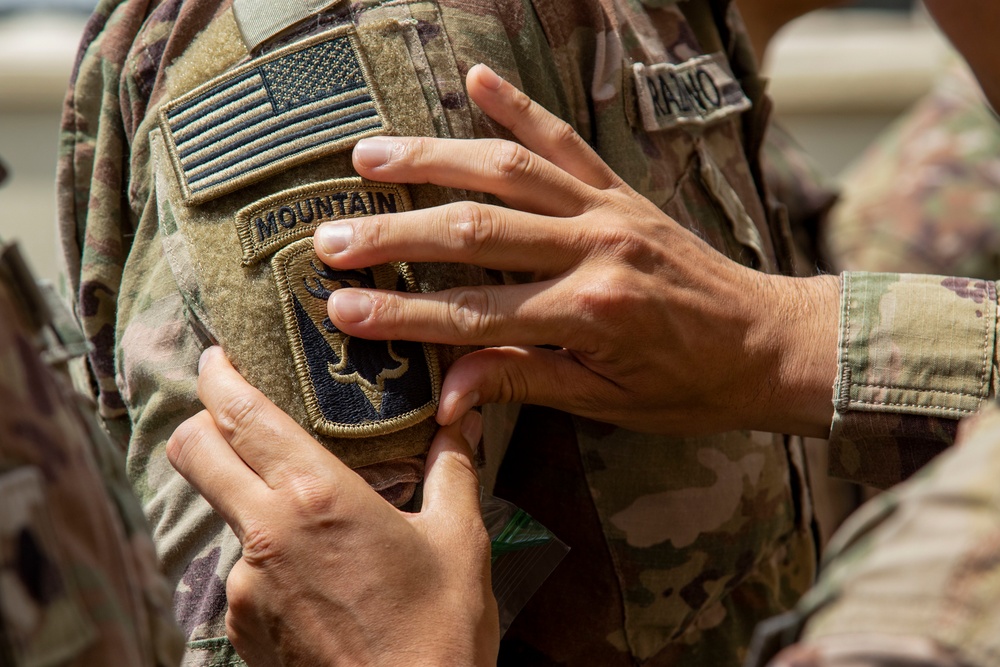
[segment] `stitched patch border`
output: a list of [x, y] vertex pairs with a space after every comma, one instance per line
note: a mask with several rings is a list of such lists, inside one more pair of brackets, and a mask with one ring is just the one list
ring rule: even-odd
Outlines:
[[[164, 105], [158, 114], [167, 150], [180, 182], [183, 199], [187, 205], [201, 204], [308, 161], [351, 147], [364, 137], [391, 132], [388, 117], [353, 25], [347, 24], [243, 64]], [[324, 79], [317, 68], [316, 62], [334, 62]]]
[[752, 104], [733, 75], [723, 54], [716, 53], [696, 57], [681, 63], [633, 64], [635, 91], [644, 130], [655, 133], [679, 125], [708, 125], [751, 108]]
[[243, 251], [242, 266], [255, 265], [290, 242], [313, 235], [317, 226], [323, 222], [377, 214], [413, 210], [412, 201], [406, 186], [368, 181], [357, 176], [319, 182], [280, 192], [245, 207], [236, 214], [235, 222]]
[[[272, 260], [272, 267], [280, 296], [283, 315], [292, 350], [293, 358], [308, 416], [313, 428], [322, 435], [348, 438], [371, 437], [396, 432], [417, 424], [436, 413], [440, 392], [440, 369], [436, 349], [430, 344], [409, 343], [404, 341], [365, 341], [336, 332], [327, 331], [342, 352], [321, 371], [331, 375], [335, 383], [326, 390], [317, 387], [316, 376], [317, 354], [310, 355], [309, 344], [304, 338], [302, 319], [307, 315], [296, 294], [299, 289], [295, 270], [309, 262], [312, 271], [328, 280], [337, 280], [336, 274], [348, 274], [353, 272], [339, 272], [323, 265], [315, 254], [311, 238], [296, 241], [279, 251]], [[388, 394], [375, 382], [361, 378], [361, 373], [338, 373], [351, 370], [348, 349], [354, 340], [376, 347], [384, 345], [388, 357], [399, 365], [393, 369], [384, 368], [385, 376], [380, 372], [377, 379], [386, 382], [399, 379], [412, 371], [420, 389], [428, 399], [386, 418], [379, 418], [386, 408], [383, 401]], [[406, 263], [393, 263], [365, 269], [372, 277], [375, 287], [395, 289], [401, 280], [409, 292], [419, 291], [411, 269]], [[356, 419], [351, 422], [334, 420], [324, 413], [324, 400], [332, 400], [331, 391], [362, 406], [360, 393], [372, 408], [368, 415], [379, 413], [376, 419]], [[394, 343], [421, 352], [423, 364], [394, 350]], [[305, 325], [321, 326], [312, 315]], [[427, 387], [422, 386], [420, 373], [426, 373]], [[348, 411], [346, 405], [340, 405], [337, 410], [341, 413]], [[327, 295], [321, 300], [324, 313]], [[315, 285], [319, 288], [322, 283], [317, 279]], [[318, 359], [321, 367], [323, 359]]]

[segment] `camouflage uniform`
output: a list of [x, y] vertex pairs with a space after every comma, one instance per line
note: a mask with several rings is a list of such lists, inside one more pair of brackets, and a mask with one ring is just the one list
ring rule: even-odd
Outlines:
[[908, 481], [875, 499], [851, 518], [831, 545], [820, 583], [803, 601], [802, 608], [813, 613], [801, 645], [775, 662], [778, 666], [919, 665], [923, 667], [989, 667], [1000, 663], [1000, 565], [997, 558], [1000, 527], [1000, 408], [995, 403], [961, 425], [958, 445]]
[[838, 270], [895, 271], [1000, 279], [1000, 120], [985, 100], [978, 84], [966, 67], [955, 67], [941, 79], [936, 88], [881, 136], [844, 178], [844, 198], [831, 214], [824, 236], [831, 258]]
[[[972, 276], [989, 280], [1000, 278], [1000, 226], [997, 222], [1000, 209], [1000, 124], [968, 69], [960, 65], [943, 77], [936, 88], [880, 138], [846, 176], [841, 200], [829, 216], [823, 239], [832, 265], [841, 270], [886, 271]], [[989, 361], [992, 357], [992, 282], [869, 276], [850, 282], [859, 286], [845, 303], [844, 318], [859, 307], [868, 309], [866, 318], [842, 328], [859, 360], [874, 354], [861, 368], [842, 368], [842, 372], [860, 373], [871, 386], [852, 390], [862, 410], [879, 410], [891, 394], [895, 416], [868, 418], [879, 421], [874, 433], [857, 418], [834, 424], [834, 432], [845, 434], [833, 445], [832, 472], [884, 487], [910, 475], [953, 438], [958, 418], [972, 413], [995, 388]], [[953, 302], [940, 314], [945, 317], [974, 318], [957, 320], [947, 345], [917, 336], [935, 318], [932, 304]], [[911, 353], [913, 363], [926, 364], [921, 374], [903, 372], [907, 355], [889, 351], [891, 344]], [[926, 304], [911, 303], [911, 289], [925, 296]], [[923, 392], [934, 382], [942, 382], [931, 400]], [[913, 328], [905, 342], [898, 340], [896, 329]], [[841, 393], [837, 400], [847, 406], [852, 398]], [[872, 343], [882, 349], [876, 352], [861, 352]], [[889, 387], [916, 387], [908, 393]], [[895, 444], [906, 436], [906, 448]], [[969, 322], [964, 330], [958, 322]]]
[[[959, 426], [959, 420], [974, 414], [997, 395], [1000, 349], [996, 344], [998, 305], [997, 282], [921, 275], [845, 272], [840, 317], [839, 377], [835, 386], [835, 415], [830, 440], [833, 473], [883, 488], [912, 476], [913, 480], [871, 500], [830, 540], [820, 581], [792, 613], [760, 627], [746, 666], [762, 666], [779, 647], [803, 638], [775, 660], [772, 667], [926, 666], [986, 667], [998, 664], [1000, 623], [996, 616], [996, 561], [998, 497], [996, 479], [1000, 458], [1000, 408], [992, 405]], [[931, 459], [951, 445], [959, 431], [964, 443], [924, 467]]]
[[184, 644], [172, 617], [169, 586], [159, 570], [153, 544], [140, 507], [125, 478], [123, 454], [112, 445], [94, 419], [92, 403], [72, 391], [66, 369], [67, 360], [86, 351], [86, 343], [61, 305], [36, 287], [15, 246], [0, 242], [0, 425], [0, 603], [0, 665], [72, 665], [100, 667], [122, 665], [171, 667], [180, 663]]
[[773, 122], [768, 129], [763, 152], [763, 168], [770, 198], [777, 215], [787, 218], [793, 241], [793, 274], [799, 276], [813, 276], [819, 271], [829, 272], [830, 268], [822, 246], [822, 233], [826, 226], [830, 211], [838, 201], [840, 193], [839, 188], [823, 175], [819, 166], [779, 122]]
[[[580, 131], [629, 184], [732, 258], [765, 271], [789, 270], [792, 241], [786, 218], [768, 205], [758, 156], [770, 109], [738, 18], [724, 0], [617, 2], [540, 0], [361, 2], [337, 5], [250, 52], [228, 1], [103, 0], [88, 28], [65, 111], [59, 184], [63, 241], [79, 318], [91, 343], [90, 370], [102, 418], [128, 447], [128, 471], [153, 524], [160, 555], [176, 585], [175, 612], [188, 638], [187, 664], [238, 664], [224, 636], [225, 577], [240, 551], [236, 537], [167, 464], [163, 444], [176, 426], [199, 409], [195, 392], [197, 359], [209, 339], [217, 340], [245, 376], [398, 504], [409, 498], [432, 427], [419, 403], [391, 426], [376, 417], [345, 438], [344, 415], [323, 413], [325, 398], [349, 388], [361, 409], [384, 414], [393, 382], [407, 379], [399, 356], [424, 369], [416, 391], [436, 380], [459, 350], [436, 346], [408, 347], [406, 354], [374, 344], [356, 363], [382, 355], [375, 374], [350, 381], [342, 367], [348, 354], [312, 355], [322, 344], [349, 349], [322, 321], [322, 297], [341, 284], [373, 283], [425, 290], [500, 278], [474, 268], [413, 264], [342, 275], [310, 261], [308, 234], [324, 216], [363, 214], [379, 207], [424, 207], [478, 195], [419, 185], [404, 189], [354, 180], [348, 150], [354, 141], [340, 117], [322, 116], [327, 138], [281, 130], [281, 141], [315, 142], [296, 155], [277, 143], [258, 151], [225, 151], [225, 142], [243, 141], [233, 126], [251, 122], [246, 105], [224, 112], [230, 92], [251, 88], [280, 113], [311, 114], [333, 96], [337, 81], [353, 80], [366, 99], [351, 103], [362, 132], [461, 137], [495, 137], [499, 130], [465, 99], [463, 76], [474, 63], [485, 62]], [[813, 578], [814, 546], [800, 451], [780, 436], [744, 432], [687, 439], [638, 434], [535, 407], [523, 412], [512, 440], [510, 412], [487, 411], [485, 481], [548, 525], [575, 549], [508, 632], [500, 660], [514, 664], [736, 664], [756, 622], [791, 606]], [[315, 360], [339, 383], [316, 382]]]

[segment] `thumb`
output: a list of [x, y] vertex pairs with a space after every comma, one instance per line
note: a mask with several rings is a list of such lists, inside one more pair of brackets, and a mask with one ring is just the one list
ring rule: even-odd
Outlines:
[[423, 508], [430, 513], [447, 512], [463, 517], [480, 517], [480, 490], [478, 477], [473, 461], [473, 448], [479, 444], [483, 428], [481, 415], [473, 410], [457, 423], [440, 428], [432, 444], [427, 458]]

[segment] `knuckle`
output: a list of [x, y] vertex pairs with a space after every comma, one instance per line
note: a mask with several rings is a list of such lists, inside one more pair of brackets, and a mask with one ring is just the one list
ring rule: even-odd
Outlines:
[[480, 289], [470, 288], [458, 288], [450, 294], [448, 306], [451, 324], [458, 335], [463, 338], [483, 336], [488, 334], [491, 326], [491, 315], [492, 309], [491, 298], [488, 292]]
[[588, 321], [601, 324], [613, 323], [626, 314], [634, 306], [631, 302], [629, 291], [621, 280], [617, 280], [614, 271], [596, 280], [589, 281], [580, 287], [576, 292], [576, 306], [582, 317]]
[[389, 336], [390, 333], [397, 332], [401, 326], [404, 326], [408, 315], [407, 301], [390, 292], [367, 292], [371, 302], [371, 313], [366, 321], [378, 323], [379, 331]]
[[358, 241], [358, 245], [362, 248], [369, 250], [380, 249], [389, 239], [389, 220], [387, 215], [383, 214], [379, 214], [366, 219], [363, 224], [354, 224], [354, 233]]
[[491, 157], [494, 171], [501, 179], [514, 182], [518, 181], [530, 174], [533, 168], [533, 154], [522, 145], [509, 141], [499, 141], [494, 144]]
[[602, 255], [607, 258], [618, 260], [622, 264], [628, 266], [642, 265], [646, 263], [650, 252], [648, 239], [637, 231], [625, 228], [599, 229], [596, 244], [600, 246]]
[[289, 483], [287, 490], [292, 506], [297, 514], [308, 519], [327, 516], [331, 514], [336, 499], [336, 495], [330, 485], [320, 478], [312, 474], [302, 473]]
[[428, 137], [414, 137], [398, 142], [398, 147], [399, 155], [394, 161], [402, 162], [404, 161], [410, 164], [417, 165], [424, 164], [431, 157], [433, 145]]
[[563, 150], [577, 147], [584, 142], [582, 138], [572, 126], [564, 121], [560, 120], [553, 120], [552, 140], [559, 150]]
[[270, 527], [262, 521], [254, 520], [244, 526], [242, 545], [242, 556], [247, 565], [253, 568], [268, 568], [282, 561], [282, 552], [280, 544]]
[[231, 437], [241, 432], [251, 429], [253, 425], [258, 419], [261, 409], [259, 402], [253, 397], [243, 394], [237, 394], [225, 398], [219, 403], [214, 415], [216, 423], [225, 436]]
[[476, 253], [488, 247], [495, 234], [495, 220], [489, 208], [480, 206], [473, 203], [464, 203], [454, 206], [451, 210], [448, 226], [451, 239], [459, 244], [460, 248]]
[[531, 97], [519, 90], [512, 96], [511, 105], [517, 118], [525, 116], [532, 110], [533, 102]]
[[526, 378], [515, 368], [507, 365], [500, 367], [494, 379], [495, 383], [495, 402], [503, 404], [508, 403], [524, 403], [528, 395]]
[[229, 612], [238, 617], [247, 616], [253, 608], [254, 604], [253, 592], [255, 587], [247, 575], [245, 569], [236, 566], [231, 571], [226, 580], [226, 592]]

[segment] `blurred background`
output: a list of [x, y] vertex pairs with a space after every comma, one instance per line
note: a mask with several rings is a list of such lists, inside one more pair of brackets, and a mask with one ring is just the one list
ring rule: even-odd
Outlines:
[[[814, 13], [787, 25], [772, 41], [765, 60], [780, 121], [816, 159], [827, 176], [837, 177], [870, 140], [931, 87], [935, 78], [952, 59], [948, 48], [918, 4], [908, 0], [868, 0]], [[36, 270], [45, 277], [55, 278], [57, 269], [54, 235], [54, 177], [60, 108], [81, 32], [95, 0], [0, 0], [0, 154], [10, 169], [10, 181], [0, 191], [0, 237], [21, 239]]]

